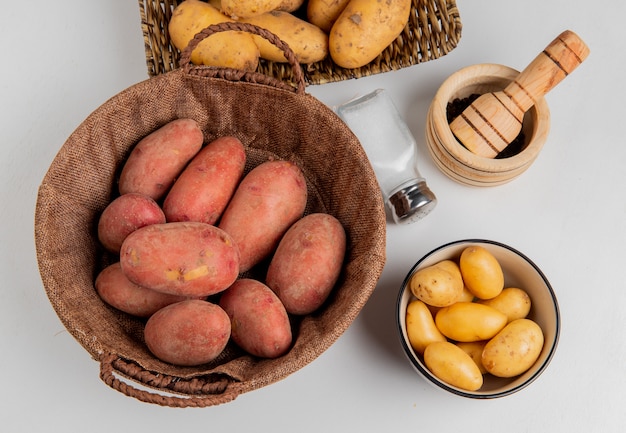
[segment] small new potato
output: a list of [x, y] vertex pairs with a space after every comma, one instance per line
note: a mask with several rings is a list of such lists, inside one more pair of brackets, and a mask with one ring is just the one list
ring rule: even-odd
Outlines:
[[121, 267], [128, 279], [141, 286], [165, 293], [192, 297], [207, 296], [218, 293], [226, 289], [236, 280], [239, 270], [239, 252], [232, 238], [222, 230], [209, 224], [196, 222], [172, 222], [163, 224], [156, 224], [144, 227], [130, 234], [123, 243], [120, 255]]
[[450, 272], [446, 265], [438, 266], [436, 264], [417, 270], [411, 277], [409, 283], [410, 289], [414, 296], [429, 305], [436, 307], [445, 307], [457, 302], [463, 292], [463, 282], [459, 274], [457, 275], [454, 271]]
[[507, 316], [494, 308], [484, 305], [472, 302], [458, 302], [438, 311], [435, 317], [435, 323], [442, 334], [449, 338], [458, 342], [470, 342], [490, 339], [503, 329], [507, 323]]
[[[472, 302], [475, 298], [473, 294], [464, 286], [461, 294], [457, 300], [455, 301], [458, 302]], [[441, 309], [445, 307], [437, 307], [427, 304], [426, 304], [430, 311], [433, 317], [435, 317], [436, 313]]]
[[422, 354], [428, 345], [434, 342], [443, 341], [447, 341], [446, 337], [440, 332], [436, 326], [432, 315], [426, 304], [419, 300], [414, 300], [408, 304], [406, 312], [406, 332], [411, 346], [417, 353]]
[[500, 294], [504, 287], [504, 277], [502, 269], [498, 261], [486, 248], [479, 246], [469, 246], [462, 251], [459, 261], [459, 264], [463, 279], [467, 287], [477, 298], [484, 299], [490, 299], [495, 297]]
[[280, 240], [289, 227], [303, 216], [307, 201], [307, 191], [306, 180], [300, 168], [291, 161], [273, 160], [262, 163], [251, 170], [242, 180], [222, 216], [218, 226], [232, 237], [240, 252], [240, 272], [245, 272], [274, 252]]
[[485, 374], [488, 372], [482, 364], [482, 354], [487, 341], [477, 341], [475, 342], [457, 342], [456, 345], [468, 354], [476, 364], [480, 370], [481, 374]]
[[[274, 10], [263, 14], [247, 18], [242, 18], [238, 21], [255, 25], [269, 31], [277, 36], [292, 49], [299, 63], [306, 64], [314, 63], [323, 60], [328, 54], [328, 36], [320, 28], [285, 11]], [[261, 57], [267, 60], [275, 62], [287, 62], [282, 50], [261, 36], [252, 35], [259, 48]]]
[[266, 276], [266, 283], [277, 295], [289, 313], [297, 315], [305, 315], [317, 310], [327, 299], [340, 275], [343, 265], [346, 248], [346, 234], [341, 222], [331, 215], [323, 213], [311, 213], [296, 221], [287, 231], [282, 238], [271, 260]]
[[166, 223], [166, 218], [162, 209], [151, 197], [138, 193], [129, 193], [120, 196], [113, 200], [104, 210], [99, 218], [97, 230], [99, 240], [108, 251], [118, 254], [125, 238], [134, 231], [142, 227], [153, 224]]
[[412, 4], [412, 0], [390, 0], [382, 1], [360, 0], [350, 0], [331, 28], [329, 36], [329, 51], [333, 61], [339, 66], [345, 68], [357, 68], [365, 65], [372, 61], [400, 35], [408, 22]]
[[187, 221], [192, 221], [215, 224], [223, 212], [232, 196], [243, 174], [246, 160], [245, 150], [240, 140], [231, 136], [224, 136], [214, 140], [207, 145], [196, 155], [174, 183], [163, 204], [163, 210], [168, 222]]
[[[238, 69], [248, 71], [256, 71], [259, 60], [259, 50], [250, 33], [227, 31], [214, 34], [201, 41], [191, 54], [191, 62], [197, 65], [203, 65]], [[210, 4], [197, 0], [187, 0], [178, 4], [174, 10], [168, 24], [168, 31], [173, 45], [180, 50], [184, 50], [192, 39], [201, 31], [211, 25], [235, 21]]]
[[230, 319], [224, 310], [215, 304], [202, 300], [188, 300], [172, 304], [159, 310], [148, 319], [144, 329], [144, 339], [151, 353], [162, 361], [179, 366], [195, 366], [211, 362], [220, 355], [226, 346], [230, 337], [231, 329]]
[[200, 150], [204, 140], [202, 131], [194, 119], [182, 118], [169, 122], [140, 140], [131, 152], [122, 169], [118, 185], [120, 194], [139, 193], [146, 195], [157, 201], [164, 197], [174, 183], [176, 178], [183, 170], [188, 163]]
[[95, 283], [95, 289], [104, 302], [113, 307], [131, 315], [144, 318], [149, 317], [157, 311], [168, 305], [188, 299], [188, 297], [165, 294], [137, 285], [130, 281], [122, 271], [120, 263], [117, 262], [110, 265], [101, 271], [96, 278]]
[[461, 295], [458, 299], [457, 302], [472, 302], [475, 298], [474, 294], [469, 291], [465, 285], [464, 284], [463, 290]]
[[506, 288], [498, 295], [494, 298], [485, 300], [478, 300], [479, 303], [490, 306], [506, 314], [509, 322], [517, 319], [526, 318], [530, 311], [531, 305], [531, 300], [526, 291], [518, 288], [510, 287], [511, 288]]
[[436, 377], [450, 385], [466, 390], [473, 391], [480, 389], [483, 383], [483, 376], [476, 364], [466, 352], [451, 342], [434, 342], [426, 347], [424, 354], [424, 361], [427, 367]]
[[287, 312], [279, 299], [270, 288], [256, 280], [243, 278], [238, 280], [221, 295], [219, 304], [226, 312], [231, 320], [232, 338], [235, 343], [248, 353], [263, 358], [275, 358], [284, 354], [289, 350], [292, 340], [291, 326]]
[[[442, 268], [451, 274], [455, 281], [455, 285], [464, 285], [461, 272], [459, 266], [452, 260], [443, 260], [433, 265], [433, 266]], [[465, 290], [465, 286], [463, 289]]]
[[486, 370], [494, 376], [507, 378], [516, 376], [525, 372], [533, 365], [540, 355], [544, 342], [543, 332], [538, 324], [528, 319], [518, 319], [511, 322], [487, 343], [482, 353], [482, 362]]

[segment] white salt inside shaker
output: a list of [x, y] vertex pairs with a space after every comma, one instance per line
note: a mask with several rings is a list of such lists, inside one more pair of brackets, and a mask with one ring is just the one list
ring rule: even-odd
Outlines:
[[416, 141], [392, 101], [383, 88], [345, 103], [336, 108], [337, 114], [350, 128], [359, 140], [371, 163], [380, 186], [384, 201], [396, 223], [411, 223], [423, 218], [436, 206], [436, 198], [419, 172], [416, 159]]

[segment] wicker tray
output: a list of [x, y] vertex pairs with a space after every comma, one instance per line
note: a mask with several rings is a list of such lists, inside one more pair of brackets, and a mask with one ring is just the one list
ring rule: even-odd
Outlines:
[[[367, 76], [399, 69], [439, 58], [453, 50], [460, 41], [462, 26], [455, 0], [413, 0], [413, 9], [406, 27], [400, 37], [373, 61], [364, 67], [353, 69], [340, 68], [329, 59], [303, 67], [306, 84], [322, 84]], [[173, 10], [181, 0], [139, 0], [142, 29], [144, 37], [148, 76], [155, 76], [178, 68], [180, 52], [172, 44], [166, 29]], [[293, 81], [292, 70], [288, 64], [269, 62], [262, 60], [257, 72], [285, 81]]]

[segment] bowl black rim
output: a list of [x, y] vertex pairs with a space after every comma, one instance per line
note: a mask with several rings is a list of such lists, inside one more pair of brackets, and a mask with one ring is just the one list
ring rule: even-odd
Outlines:
[[[464, 397], [474, 399], [492, 399], [507, 396], [517, 392], [525, 388], [536, 380], [545, 370], [553, 358], [557, 348], [560, 337], [561, 319], [559, 305], [554, 291], [550, 283], [545, 275], [537, 265], [528, 257], [518, 250], [510, 246], [497, 241], [482, 239], [475, 239], [471, 238], [449, 242], [431, 250], [415, 263], [408, 272], [401, 285], [396, 303], [396, 323], [399, 334], [399, 339], [405, 355], [414, 367], [420, 372], [421, 376], [436, 386], [453, 394]], [[462, 243], [478, 243], [489, 244], [506, 249], [518, 255], [534, 268], [544, 282], [552, 300], [555, 313], [555, 334], [554, 341], [544, 362], [535, 373], [522, 383], [512, 388], [505, 391], [491, 393], [479, 394], [461, 390], [451, 386], [437, 379], [419, 362], [410, 353], [412, 349], [404, 338], [402, 330], [400, 308], [403, 296], [407, 288], [408, 281], [416, 268], [424, 261], [433, 254], [442, 249]]]

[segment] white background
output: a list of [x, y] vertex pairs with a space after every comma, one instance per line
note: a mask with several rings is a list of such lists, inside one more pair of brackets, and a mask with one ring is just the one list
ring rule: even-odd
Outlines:
[[[426, 219], [408, 226], [388, 225], [388, 261], [375, 293], [351, 327], [329, 350], [308, 366], [275, 384], [243, 395], [225, 405], [201, 409], [171, 409], [139, 402], [110, 389], [98, 377], [98, 363], [69, 335], [53, 311], [40, 280], [34, 251], [33, 222], [37, 188], [57, 151], [85, 117], [114, 94], [148, 77], [137, 1], [32, 0], [6, 2], [0, 17], [0, 39], [4, 44], [0, 76], [0, 176], [0, 270], [0, 429], [5, 432], [106, 432], [111, 431], [156, 432], [273, 430], [283, 432], [357, 431], [388, 432], [443, 431], [509, 431], [616, 432], [626, 426], [626, 312], [625, 268], [626, 250], [626, 140], [624, 136], [625, 61], [623, 31], [626, 3], [621, 1], [541, 0], [457, 0], [464, 29], [459, 47], [441, 59], [383, 75], [308, 88], [309, 92], [331, 106], [380, 87], [388, 90], [418, 141], [421, 171], [440, 203]], [[502, 241], [524, 252], [544, 270], [559, 299], [563, 323], [558, 352], [545, 373], [526, 390], [499, 400], [475, 401], [449, 395], [428, 385], [408, 364], [398, 343], [393, 309], [400, 284], [413, 263], [430, 250], [449, 241], [476, 237]], [[458, 185], [441, 174], [430, 159], [423, 140], [426, 111], [441, 81], [461, 67], [482, 62], [502, 63], [520, 70], [562, 30], [570, 28], [579, 34], [592, 49], [588, 60], [546, 97], [552, 113], [552, 130], [541, 156], [522, 177], [506, 185], [485, 190]]]

